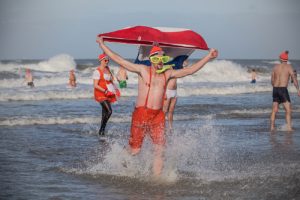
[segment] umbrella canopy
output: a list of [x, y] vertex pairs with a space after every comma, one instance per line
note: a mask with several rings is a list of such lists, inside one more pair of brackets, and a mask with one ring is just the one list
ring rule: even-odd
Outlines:
[[153, 45], [153, 43], [158, 43], [162, 47], [173, 47], [182, 48], [197, 49], [208, 50], [208, 46], [202, 36], [192, 30], [179, 28], [158, 27], [154, 28], [145, 26], [137, 26], [133, 27], [130, 27], [115, 31], [107, 33], [99, 34], [98, 37], [102, 36], [104, 41], [120, 43], [132, 44], [149, 45]]

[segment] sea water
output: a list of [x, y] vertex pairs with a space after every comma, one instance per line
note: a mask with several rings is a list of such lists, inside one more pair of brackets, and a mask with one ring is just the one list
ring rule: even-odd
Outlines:
[[[128, 88], [121, 90], [122, 97], [113, 107], [113, 113], [107, 125], [107, 142], [99, 142], [97, 135], [101, 119], [101, 106], [93, 100], [92, 74], [97, 65], [97, 60], [74, 60], [70, 55], [58, 55], [47, 60], [19, 60], [1, 61], [0, 70], [0, 199], [186, 199], [300, 199], [300, 100], [292, 84], [288, 86], [293, 106], [293, 127], [295, 131], [291, 133], [286, 131], [284, 110], [281, 106], [276, 121], [277, 132], [269, 133], [269, 120], [272, 103], [272, 88], [270, 84], [271, 67], [278, 61], [272, 60], [216, 60], [209, 63], [201, 70], [195, 74], [178, 80], [178, 100], [174, 116], [174, 133], [166, 135], [167, 141], [164, 157], [164, 167], [160, 180], [154, 180], [151, 173], [153, 150], [150, 138], [146, 137], [141, 153], [133, 158], [124, 149], [127, 145], [130, 132], [131, 115], [137, 93], [137, 75], [129, 72]], [[29, 88], [24, 81], [25, 68], [30, 68], [33, 72], [35, 88]], [[78, 87], [68, 88], [68, 74], [70, 69], [75, 69]], [[253, 67], [258, 72], [257, 84], [250, 84], [251, 78], [250, 71]], [[299, 76], [300, 61], [291, 61]], [[111, 61], [111, 68], [116, 75], [118, 66]], [[190, 60], [191, 65], [196, 60]]]

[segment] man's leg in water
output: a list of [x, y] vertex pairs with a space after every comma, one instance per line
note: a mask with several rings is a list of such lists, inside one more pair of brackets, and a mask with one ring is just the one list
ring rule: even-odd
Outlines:
[[177, 98], [175, 97], [173, 98], [171, 98], [170, 103], [168, 115], [168, 119], [169, 129], [172, 130], [173, 130], [173, 117], [176, 104], [177, 100]]
[[170, 99], [168, 98], [164, 100], [163, 112], [166, 114], [168, 112], [170, 104]]
[[164, 145], [154, 145], [154, 153], [153, 168], [152, 167], [154, 177], [159, 177], [161, 174], [163, 166], [163, 157]]
[[166, 115], [168, 119], [168, 125], [169, 123], [168, 127], [169, 125], [170, 127], [168, 114], [169, 112], [171, 102], [171, 98], [168, 98], [164, 100], [163, 112], [165, 113], [165, 117]]
[[285, 114], [287, 126], [288, 131], [293, 131], [291, 124], [291, 103], [287, 101], [283, 103], [283, 105], [285, 109], [286, 115]]
[[278, 111], [278, 102], [273, 102], [272, 109], [272, 111], [270, 119], [271, 123], [271, 127], [270, 130], [273, 131], [275, 130], [275, 124], [276, 114]]
[[153, 169], [153, 175], [156, 177], [160, 176], [163, 166], [163, 156], [165, 141], [165, 133], [164, 135], [165, 127], [164, 114], [162, 113], [159, 115], [161, 116], [157, 116], [156, 120], [159, 120], [159, 123], [156, 123], [151, 126], [149, 132], [150, 130], [150, 136], [153, 142], [154, 146], [154, 155], [153, 166], [152, 171]]
[[[136, 124], [135, 120], [132, 121], [131, 129], [131, 133], [129, 141], [129, 147], [128, 149], [131, 155], [135, 155], [139, 153], [145, 136], [146, 128], [146, 127], [139, 124]], [[133, 116], [133, 119], [137, 117], [135, 116], [137, 115]]]

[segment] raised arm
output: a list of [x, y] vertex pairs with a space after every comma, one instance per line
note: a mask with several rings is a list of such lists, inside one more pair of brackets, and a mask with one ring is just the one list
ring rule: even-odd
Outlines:
[[294, 73], [293, 72], [293, 68], [291, 67], [290, 66], [289, 73], [293, 81], [293, 83], [295, 87], [297, 90], [298, 96], [300, 96], [300, 91], [298, 81]]
[[218, 51], [215, 49], [210, 49], [209, 53], [203, 58], [191, 66], [190, 67], [186, 67], [182, 69], [178, 70], [171, 70], [170, 78], [179, 78], [187, 76], [193, 74], [202, 68], [206, 63], [215, 58], [218, 56]]
[[140, 65], [132, 63], [126, 60], [116, 53], [111, 50], [105, 45], [102, 37], [101, 37], [97, 39], [97, 41], [104, 52], [107, 55], [115, 62], [120, 65], [121, 65], [126, 69], [132, 72], [137, 73], [141, 73], [141, 69], [142, 67]]

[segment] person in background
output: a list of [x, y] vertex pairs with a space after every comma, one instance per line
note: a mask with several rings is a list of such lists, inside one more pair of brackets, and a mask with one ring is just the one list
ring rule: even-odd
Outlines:
[[294, 74], [293, 69], [291, 65], [287, 63], [288, 59], [288, 55], [289, 53], [290, 52], [286, 51], [281, 53], [279, 57], [281, 62], [280, 64], [276, 64], [273, 69], [271, 79], [271, 83], [273, 87], [273, 101], [271, 117], [270, 116], [271, 125], [270, 130], [273, 131], [275, 130], [275, 124], [276, 114], [278, 111], [279, 104], [283, 103], [283, 104], [286, 114], [287, 131], [293, 131], [291, 123], [291, 103], [289, 94], [287, 88], [289, 82], [289, 78], [292, 77], [293, 81], [299, 97], [300, 97], [300, 92], [298, 82]]
[[[163, 110], [166, 115], [167, 115], [168, 123], [168, 129], [171, 134], [173, 131], [173, 117], [175, 108], [177, 101], [177, 80], [175, 77], [174, 79], [170, 79], [167, 85], [166, 94]], [[185, 59], [182, 65], [183, 67], [187, 67], [188, 65], [188, 61], [186, 60]]]
[[120, 95], [120, 94], [113, 84], [113, 76], [108, 66], [109, 60], [108, 56], [105, 54], [100, 54], [98, 58], [100, 64], [96, 69], [93, 74], [94, 96], [95, 100], [100, 103], [100, 104], [102, 108], [102, 116], [101, 125], [98, 133], [100, 137], [104, 137], [105, 135], [105, 131], [106, 125], [112, 113], [111, 103], [115, 102]]
[[251, 82], [249, 83], [255, 84], [256, 83], [257, 73], [256, 75], [256, 71], [257, 70], [253, 69], [251, 71]]
[[119, 72], [118, 70], [116, 77], [119, 83], [119, 87], [121, 88], [125, 88], [127, 87], [127, 83], [128, 77], [126, 69], [124, 67], [120, 66], [119, 68]]
[[[293, 73], [296, 79], [297, 79], [297, 71], [296, 70], [292, 71], [295, 73]], [[292, 77], [291, 78], [291, 83], [294, 83]]]
[[71, 71], [70, 69], [69, 76], [69, 86], [74, 87], [78, 86], [77, 85], [76, 82], [76, 78], [73, 68]]
[[168, 124], [168, 129], [171, 134], [173, 131], [173, 117], [176, 104], [177, 100], [177, 80], [175, 77], [174, 79], [170, 79], [167, 85], [166, 94], [163, 110], [165, 114], [166, 116], [167, 114]]
[[25, 82], [28, 83], [26, 84], [32, 88], [34, 87], [33, 79], [34, 81], [34, 79], [32, 74], [29, 68], [26, 68], [25, 78]]

